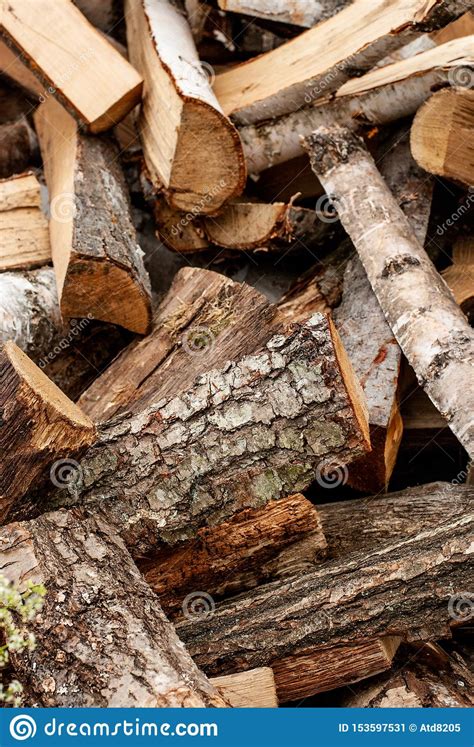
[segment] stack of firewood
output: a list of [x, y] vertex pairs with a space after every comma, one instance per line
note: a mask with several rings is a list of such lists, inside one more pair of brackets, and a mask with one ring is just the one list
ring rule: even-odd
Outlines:
[[474, 17], [472, 0], [185, 0], [8, 0], [0, 8], [0, 342], [0, 572], [22, 590], [30, 581], [46, 586], [45, 605], [33, 623], [17, 622], [36, 636], [36, 647], [11, 652], [10, 667], [24, 689], [24, 704], [47, 706], [276, 706], [294, 701], [345, 706], [473, 706], [468, 626], [474, 615], [473, 490], [469, 485], [474, 446], [474, 337], [470, 324], [474, 306]]

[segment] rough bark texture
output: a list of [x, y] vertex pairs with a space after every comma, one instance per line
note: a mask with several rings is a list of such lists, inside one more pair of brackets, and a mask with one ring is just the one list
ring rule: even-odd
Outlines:
[[26, 117], [23, 115], [13, 122], [8, 122], [0, 125], [0, 178], [6, 178], [14, 174], [21, 173], [30, 166], [38, 150], [38, 146], [36, 136], [33, 130], [30, 126]]
[[4, 519], [13, 503], [23, 495], [49, 462], [60, 457], [89, 445], [95, 440], [96, 433], [92, 422], [36, 367], [14, 343], [8, 341], [0, 350], [0, 451], [2, 458], [0, 473], [0, 519]]
[[143, 254], [137, 242], [125, 180], [118, 159], [118, 147], [110, 140], [81, 135], [72, 118], [51, 98], [38, 108], [35, 119], [43, 157], [50, 198], [50, 231], [53, 259], [57, 280], [62, 314], [67, 317], [90, 317], [120, 325], [137, 333], [146, 333], [151, 320], [151, 293], [149, 279], [143, 264]]
[[328, 558], [341, 560], [350, 553], [359, 550], [367, 553], [381, 544], [435, 528], [443, 517], [443, 521], [456, 521], [472, 511], [474, 502], [474, 486], [439, 482], [412, 488], [382, 496], [336, 502], [316, 506], [322, 525], [322, 529], [328, 544]]
[[54, 269], [48, 267], [28, 272], [6, 272], [0, 274], [0, 343], [10, 340], [18, 345], [68, 397], [75, 400], [105, 366], [130, 340], [131, 335], [122, 328], [90, 319], [73, 320], [62, 323], [59, 307]]
[[274, 677], [271, 668], [258, 668], [249, 671], [211, 679], [211, 683], [217, 688], [230, 704], [233, 707], [251, 707], [256, 708], [269, 707], [273, 708], [278, 707], [278, 701], [276, 693]]
[[180, 623], [177, 627], [178, 634], [199, 666], [212, 675], [271, 664], [291, 655], [310, 653], [324, 646], [337, 646], [387, 635], [393, 635], [412, 640], [435, 640], [449, 635], [450, 625], [455, 623], [449, 601], [458, 598], [474, 578], [472, 534], [474, 523], [474, 516], [472, 512], [456, 520], [441, 523], [427, 531], [389, 543], [372, 551], [369, 557], [363, 552], [356, 552], [340, 560], [330, 561], [317, 571], [282, 582], [274, 582], [216, 607], [213, 615], [204, 620]]
[[301, 541], [310, 538], [311, 542], [306, 556], [300, 551], [294, 565], [305, 562], [309, 565], [325, 557], [327, 545], [321, 529], [318, 514], [311, 502], [298, 494], [278, 501], [272, 501], [260, 509], [248, 509], [233, 516], [229, 521], [215, 527], [199, 529], [196, 539], [172, 549], [164, 549], [143, 560], [139, 566], [147, 582], [158, 595], [166, 614], [175, 614], [180, 611], [186, 595], [198, 589], [202, 589], [214, 598], [232, 595], [283, 575], [291, 575], [293, 565], [287, 563], [285, 550], [291, 551], [295, 541], [301, 548]]
[[335, 646], [321, 649], [311, 653], [287, 657], [272, 665], [279, 701], [285, 702], [304, 698], [362, 680], [389, 669], [398, 646], [400, 639], [395, 637], [382, 639], [368, 640], [339, 647]]
[[474, 426], [471, 415], [474, 404], [474, 390], [472, 386], [474, 363], [474, 334], [445, 284], [414, 235], [407, 219], [391, 194], [362, 142], [346, 129], [336, 127], [329, 129], [321, 128], [306, 139], [306, 146], [310, 155], [312, 166], [335, 203], [342, 223], [352, 239], [380, 305], [402, 349], [417, 375], [418, 380], [447, 421], [455, 434], [471, 456], [474, 452]]
[[46, 585], [47, 593], [44, 607], [32, 629], [38, 642], [34, 651], [13, 655], [12, 660], [15, 672], [29, 694], [29, 706], [58, 707], [191, 707], [225, 706], [224, 700], [194, 665], [121, 541], [105, 524], [76, 512], [63, 511], [45, 515], [32, 522], [10, 524], [0, 530], [1, 571], [11, 580], [23, 587], [29, 580]]
[[352, 129], [364, 124], [384, 124], [413, 115], [431, 94], [435, 86], [448, 85], [457, 68], [469, 72], [474, 66], [472, 47], [469, 37], [454, 40], [380, 70], [374, 70], [361, 77], [353, 78], [339, 88], [333, 101], [328, 101], [325, 90], [319, 91], [317, 101], [273, 120], [239, 128], [249, 172], [258, 173], [272, 165], [282, 163], [303, 153], [301, 137], [308, 135], [317, 128], [337, 122]]
[[118, 413], [130, 410], [136, 412], [146, 406], [163, 398], [172, 396], [191, 387], [196, 376], [222, 366], [226, 361], [238, 359], [262, 347], [279, 327], [278, 310], [259, 293], [244, 283], [236, 283], [220, 274], [197, 268], [188, 267], [178, 271], [168, 292], [154, 315], [152, 330], [148, 336], [131, 344], [92, 385], [80, 398], [81, 407], [96, 421], [106, 420]]
[[341, 705], [345, 707], [370, 708], [405, 708], [409, 707], [420, 708], [458, 708], [474, 706], [474, 679], [471, 669], [458, 654], [448, 655], [437, 644], [426, 644], [421, 651], [409, 652], [410, 660], [407, 664], [371, 681], [353, 689], [350, 695], [344, 698]]
[[102, 512], [119, 530], [136, 557], [160, 542], [174, 543], [191, 537], [204, 524], [217, 524], [243, 508], [262, 506], [269, 501], [303, 489], [316, 477], [364, 452], [368, 445], [367, 421], [360, 390], [328, 319], [322, 315], [315, 315], [305, 325], [295, 329], [287, 336], [277, 335], [268, 342], [263, 352], [242, 359], [198, 377], [192, 388], [174, 398], [160, 401], [137, 413], [119, 415], [99, 428], [99, 443], [81, 459], [81, 477], [69, 487], [69, 496], [59, 493], [52, 501], [89, 503], [95, 513]]

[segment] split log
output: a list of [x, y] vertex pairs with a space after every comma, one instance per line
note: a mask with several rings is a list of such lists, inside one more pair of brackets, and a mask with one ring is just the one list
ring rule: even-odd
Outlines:
[[57, 0], [53, 5], [47, 0], [38, 0], [33, 4], [26, 4], [21, 0], [12, 0], [3, 6], [0, 22], [0, 34], [16, 55], [20, 56], [21, 62], [32, 70], [44, 87], [43, 98], [55, 96], [77, 119], [80, 123], [94, 133], [109, 129], [123, 118], [140, 100], [143, 82], [136, 70], [91, 26], [70, 0]]
[[48, 223], [41, 209], [40, 183], [32, 173], [18, 175], [10, 179], [0, 181], [0, 270], [15, 269], [28, 269], [48, 263], [51, 258], [51, 250], [49, 238]]
[[474, 359], [473, 352], [474, 334], [445, 284], [414, 235], [407, 219], [391, 194], [362, 142], [347, 129], [335, 127], [330, 129], [321, 128], [305, 140], [313, 168], [336, 204], [341, 222], [353, 241], [373, 289], [389, 324], [419, 381], [435, 405], [446, 418], [451, 428], [470, 455], [474, 455], [474, 425], [470, 416], [474, 402], [474, 391], [466, 391], [465, 383], [472, 380]]
[[413, 121], [411, 132], [411, 148], [413, 156], [419, 165], [430, 173], [450, 179], [467, 186], [474, 185], [474, 155], [470, 138], [471, 132], [474, 126], [474, 91], [467, 88], [453, 88], [439, 91], [429, 98], [419, 109]]
[[278, 701], [276, 693], [274, 677], [271, 668], [261, 667], [242, 673], [238, 673], [226, 676], [213, 678], [210, 681], [230, 704], [233, 707], [274, 708], [278, 707]]
[[458, 708], [474, 706], [473, 690], [474, 686], [474, 677], [468, 665], [458, 656], [450, 656], [437, 644], [426, 644], [421, 651], [409, 652], [410, 660], [402, 667], [354, 689], [350, 695], [342, 700], [341, 705], [345, 707], [370, 708], [405, 708], [409, 707], [420, 708]]
[[2, 465], [0, 473], [0, 519], [4, 519], [13, 503], [24, 494], [32, 483], [52, 460], [77, 451], [91, 444], [95, 439], [96, 433], [92, 421], [57, 388], [27, 356], [13, 342], [8, 342], [0, 348], [0, 379], [1, 383], [0, 398], [0, 446], [2, 454]]
[[47, 589], [44, 607], [37, 621], [27, 626], [36, 636], [36, 649], [10, 655], [16, 676], [24, 684], [31, 706], [56, 707], [192, 707], [225, 706], [226, 702], [193, 663], [119, 538], [104, 524], [74, 511], [46, 514], [35, 521], [11, 524], [0, 529], [1, 568], [6, 577], [24, 587], [28, 581], [44, 584]]
[[163, 190], [172, 207], [198, 214], [213, 213], [230, 198], [241, 193], [245, 182], [245, 166], [241, 143], [236, 129], [224, 115], [211, 87], [211, 82], [199, 60], [189, 26], [179, 9], [166, 0], [127, 0], [125, 5], [127, 26], [128, 49], [131, 61], [145, 77], [145, 94], [139, 126], [146, 165], [152, 182], [158, 191]]
[[6, 178], [22, 172], [30, 166], [37, 152], [37, 141], [36, 136], [33, 130], [30, 126], [26, 118], [23, 114], [16, 121], [4, 123], [0, 125], [0, 178]]
[[333, 16], [349, 4], [350, 0], [326, 0], [322, 3], [313, 0], [274, 0], [223, 0], [218, 0], [219, 7], [224, 10], [260, 18], [272, 21], [286, 23], [309, 28]]
[[110, 140], [88, 137], [80, 133], [74, 120], [53, 98], [39, 107], [34, 116], [41, 147], [50, 198], [50, 239], [62, 314], [67, 317], [90, 317], [117, 324], [143, 335], [149, 327], [151, 319], [151, 293], [148, 276], [143, 265], [142, 251], [137, 243], [125, 180], [118, 161], [118, 150]]
[[80, 406], [94, 421], [105, 421], [118, 413], [130, 410], [137, 411], [147, 405], [191, 388], [197, 376], [257, 350], [266, 343], [278, 328], [277, 310], [260, 294], [248, 285], [236, 283], [220, 274], [197, 268], [182, 268], [176, 275], [168, 292], [155, 314], [151, 333], [142, 340], [135, 340], [91, 386], [80, 398]]
[[453, 264], [443, 271], [442, 275], [449, 287], [456, 301], [471, 322], [474, 315], [474, 237], [459, 238], [455, 243], [452, 256]]
[[11, 340], [18, 345], [68, 397], [75, 400], [79, 395], [130, 340], [130, 333], [116, 326], [94, 321], [89, 318], [64, 323], [61, 318], [57, 296], [56, 281], [53, 268], [48, 267], [29, 272], [0, 272], [0, 344]]
[[121, 414], [99, 427], [99, 441], [81, 458], [81, 471], [69, 488], [53, 497], [52, 504], [80, 502], [94, 512], [103, 513], [111, 524], [117, 527], [136, 558], [143, 556], [160, 542], [172, 544], [189, 539], [202, 526], [220, 523], [241, 509], [261, 507], [269, 501], [304, 489], [319, 475], [337, 464], [343, 465], [365, 451], [369, 445], [366, 414], [360, 389], [330, 320], [317, 313], [304, 325], [286, 335], [275, 335], [260, 352], [237, 360], [196, 378], [194, 386], [169, 399], [164, 399], [132, 414]]
[[224, 112], [240, 124], [249, 124], [283, 115], [334, 91], [355, 72], [362, 73], [371, 68], [375, 61], [400, 46], [418, 30], [433, 30], [458, 17], [471, 8], [471, 0], [432, 0], [428, 3], [417, 0], [406, 2], [391, 0], [389, 6], [382, 0], [373, 0], [360, 4], [351, 4], [332, 18], [298, 36], [277, 49], [236, 67], [217, 76], [214, 89]]
[[301, 699], [357, 682], [389, 669], [401, 639], [394, 636], [348, 644], [340, 647], [334, 646], [320, 649], [310, 653], [286, 657], [272, 665], [279, 702], [287, 702]]
[[449, 42], [410, 58], [380, 69], [374, 70], [361, 77], [353, 78], [339, 88], [333, 101], [328, 102], [324, 97], [325, 91], [321, 90], [319, 95], [321, 99], [313, 104], [299, 109], [270, 123], [266, 122], [256, 125], [243, 126], [239, 129], [249, 173], [257, 173], [275, 164], [282, 163], [304, 153], [300, 138], [321, 126], [326, 126], [336, 121], [348, 127], [356, 128], [365, 123], [374, 124], [384, 124], [413, 115], [430, 95], [435, 86], [448, 85], [463, 69], [467, 75], [474, 66], [474, 57], [472, 49], [472, 36]]
[[328, 544], [328, 558], [342, 560], [349, 554], [358, 550], [367, 553], [385, 543], [406, 537], [411, 534], [427, 532], [438, 525], [441, 515], [445, 521], [455, 522], [474, 509], [474, 487], [466, 485], [438, 482], [407, 489], [381, 496], [330, 503], [316, 506], [322, 525], [322, 530]]
[[474, 569], [472, 537], [474, 513], [470, 512], [457, 520], [440, 523], [427, 531], [391, 542], [371, 551], [369, 556], [364, 552], [355, 552], [341, 560], [330, 561], [317, 570], [285, 581], [276, 581], [216, 606], [212, 616], [179, 623], [175, 628], [196, 663], [211, 676], [262, 666], [274, 665], [286, 657], [306, 654], [390, 635], [412, 640], [435, 640], [449, 635], [451, 625], [455, 624], [449, 602], [461, 594]]
[[154, 204], [153, 210], [158, 237], [167, 247], [174, 251], [181, 253], [194, 253], [208, 249], [209, 243], [200, 221], [194, 215], [182, 213], [175, 210], [171, 207], [163, 197], [158, 196]]
[[[298, 494], [278, 501], [271, 501], [264, 508], [247, 510], [237, 513], [228, 521], [215, 527], [198, 529], [196, 538], [173, 549], [163, 548], [141, 562], [139, 566], [147, 582], [156, 593], [166, 614], [173, 615], [180, 611], [187, 594], [201, 588], [214, 599], [239, 593], [272, 579], [291, 574], [293, 569], [305, 563], [309, 566], [326, 555], [326, 541], [321, 530], [318, 514], [311, 502]], [[299, 548], [307, 538], [306, 553], [298, 552], [298, 556], [294, 563], [288, 563], [284, 551], [289, 549], [294, 558], [293, 546], [296, 542]]]

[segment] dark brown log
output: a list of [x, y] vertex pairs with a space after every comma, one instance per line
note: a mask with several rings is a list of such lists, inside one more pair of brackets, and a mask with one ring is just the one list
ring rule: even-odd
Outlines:
[[461, 708], [474, 706], [474, 677], [467, 663], [457, 654], [449, 655], [437, 644], [425, 644], [422, 649], [408, 650], [409, 661], [404, 665], [352, 689], [351, 694], [343, 698], [340, 704], [345, 707], [372, 708], [384, 707], [389, 708], [413, 707], [418, 708]]
[[189, 267], [181, 269], [176, 275], [168, 292], [154, 315], [152, 332], [144, 339], [133, 342], [92, 385], [81, 397], [80, 405], [95, 421], [104, 421], [118, 413], [131, 409], [135, 411], [164, 397], [168, 397], [191, 387], [197, 375], [222, 366], [227, 360], [235, 360], [260, 348], [279, 327], [278, 311], [262, 295], [246, 284], [236, 283], [222, 275], [202, 269]]
[[118, 161], [118, 149], [110, 140], [90, 137], [81, 134], [74, 120], [52, 97], [39, 107], [34, 116], [41, 147], [50, 199], [50, 239], [62, 314], [67, 317], [90, 317], [120, 325], [134, 332], [143, 334], [148, 330], [151, 319], [151, 290], [132, 220], [126, 183]]
[[[289, 575], [305, 563], [309, 566], [325, 557], [327, 544], [321, 529], [318, 514], [311, 502], [298, 494], [278, 501], [272, 501], [260, 509], [248, 509], [237, 514], [228, 521], [215, 527], [199, 529], [195, 539], [173, 549], [165, 548], [142, 561], [139, 566], [147, 582], [156, 593], [166, 614], [175, 614], [180, 611], [186, 595], [201, 588], [214, 599], [235, 594], [275, 578]], [[293, 566], [288, 562], [285, 551], [289, 551], [293, 557], [293, 546], [296, 541], [300, 550]], [[305, 539], [310, 540], [306, 545], [306, 553], [300, 551]]]
[[441, 523], [427, 531], [391, 542], [371, 551], [370, 556], [363, 552], [357, 552], [326, 564], [319, 570], [281, 582], [274, 582], [217, 606], [213, 614], [206, 619], [178, 623], [177, 632], [198, 665], [213, 675], [260, 666], [273, 665], [289, 656], [301, 655], [330, 646], [340, 646], [390, 635], [398, 636], [408, 640], [435, 640], [449, 635], [451, 625], [458, 623], [453, 614], [453, 604], [474, 579], [472, 532], [474, 525], [474, 514], [470, 512], [455, 520]]
[[7, 342], [0, 350], [0, 452], [2, 456], [0, 471], [0, 519], [4, 519], [13, 503], [22, 496], [47, 465], [53, 460], [77, 451], [95, 441], [96, 432], [92, 421], [57, 388], [27, 356], [13, 342]]
[[45, 515], [32, 522], [11, 524], [0, 529], [1, 572], [24, 589], [27, 582], [42, 583], [48, 590], [40, 617], [29, 628], [36, 636], [36, 649], [11, 656], [15, 674], [24, 685], [31, 706], [58, 707], [190, 707], [226, 706], [226, 702], [193, 663], [120, 540], [107, 525], [76, 512], [64, 511]]
[[54, 497], [54, 501], [87, 503], [93, 512], [102, 512], [121, 533], [134, 555], [138, 557], [160, 542], [175, 543], [192, 537], [201, 526], [219, 523], [243, 508], [262, 506], [269, 501], [303, 489], [315, 478], [337, 464], [342, 465], [368, 448], [367, 420], [360, 389], [330, 320], [317, 313], [303, 326], [272, 338], [261, 352], [227, 364], [197, 378], [193, 387], [169, 399], [164, 399], [132, 414], [121, 414], [99, 427], [99, 442], [81, 458], [81, 473], [69, 489]]
[[30, 126], [26, 117], [23, 115], [13, 122], [8, 122], [0, 125], [0, 178], [6, 178], [24, 171], [31, 166], [32, 162], [38, 151], [38, 145], [35, 133]]

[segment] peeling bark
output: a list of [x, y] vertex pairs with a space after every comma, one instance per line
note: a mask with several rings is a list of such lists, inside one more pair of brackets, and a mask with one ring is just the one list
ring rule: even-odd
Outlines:
[[225, 706], [226, 702], [193, 663], [132, 560], [122, 542], [104, 523], [76, 512], [63, 511], [44, 515], [33, 522], [10, 524], [0, 530], [1, 569], [7, 578], [23, 587], [27, 581], [44, 584], [47, 589], [45, 604], [35, 623], [27, 628], [35, 634], [37, 644], [35, 650], [11, 655], [15, 674], [25, 686], [30, 706], [55, 707], [196, 707]]

